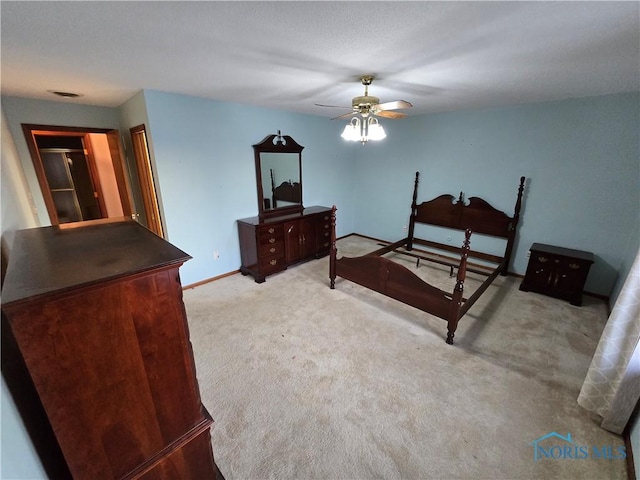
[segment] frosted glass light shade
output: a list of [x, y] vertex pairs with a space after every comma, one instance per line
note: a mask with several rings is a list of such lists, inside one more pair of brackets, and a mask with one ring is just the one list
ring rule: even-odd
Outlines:
[[367, 134], [368, 139], [376, 141], [384, 139], [387, 136], [382, 126], [378, 122], [376, 118], [370, 118], [368, 128], [368, 136]]
[[341, 136], [344, 139], [350, 141], [359, 141], [361, 138], [361, 127], [360, 120], [357, 118], [353, 118], [345, 127]]

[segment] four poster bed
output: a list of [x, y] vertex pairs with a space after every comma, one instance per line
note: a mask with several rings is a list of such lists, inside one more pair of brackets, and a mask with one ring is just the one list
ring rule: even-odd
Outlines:
[[[484, 292], [499, 274], [506, 276], [514, 243], [521, 208], [525, 177], [521, 177], [513, 216], [511, 217], [496, 209], [480, 197], [471, 197], [465, 205], [462, 191], [456, 202], [453, 195], [442, 195], [432, 200], [417, 204], [417, 195], [419, 172], [416, 172], [408, 235], [403, 239], [362, 256], [337, 258], [335, 223], [336, 207], [332, 207], [330, 262], [330, 288], [334, 290], [336, 277], [341, 277], [443, 319], [447, 321], [447, 334], [446, 343], [453, 344], [453, 339], [459, 320]], [[457, 268], [456, 284], [452, 292], [446, 292], [427, 283], [407, 268], [382, 256], [391, 252], [402, 254], [416, 259], [416, 268], [422, 260], [449, 266], [451, 277]], [[465, 239], [461, 248], [414, 237], [415, 224], [432, 225], [465, 231]], [[506, 239], [505, 253], [501, 256], [470, 250], [471, 233]], [[467, 298], [463, 297], [466, 271], [487, 275], [486, 280]], [[446, 253], [459, 253], [460, 259], [448, 257]], [[484, 263], [477, 264], [468, 262], [469, 256]], [[413, 249], [416, 244], [427, 249]]]

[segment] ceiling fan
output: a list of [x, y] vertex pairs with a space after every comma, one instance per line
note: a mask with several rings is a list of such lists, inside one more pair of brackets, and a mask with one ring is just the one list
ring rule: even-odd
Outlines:
[[[352, 111], [333, 118], [334, 119], [345, 118], [354, 115], [361, 115], [362, 117], [375, 116], [383, 117], [393, 119], [399, 119], [408, 116], [404, 113], [393, 111], [394, 110], [403, 109], [412, 107], [411, 103], [404, 100], [398, 100], [379, 104], [380, 98], [368, 95], [368, 89], [375, 77], [370, 75], [360, 77], [361, 82], [365, 88], [364, 95], [352, 98]], [[350, 108], [343, 106], [325, 105], [321, 104], [315, 104], [315, 106], [337, 108]]]

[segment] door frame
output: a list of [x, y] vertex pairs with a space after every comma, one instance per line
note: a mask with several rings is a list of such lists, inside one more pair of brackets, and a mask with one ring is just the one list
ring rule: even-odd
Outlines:
[[163, 223], [157, 197], [153, 169], [151, 162], [145, 125], [141, 124], [130, 129], [133, 154], [135, 161], [146, 220], [148, 228], [159, 236], [164, 238]]
[[60, 225], [59, 221], [36, 141], [36, 135], [43, 136], [70, 136], [81, 137], [89, 165], [89, 169], [93, 178], [95, 188], [99, 195], [100, 208], [106, 213], [100, 185], [97, 181], [97, 170], [91, 149], [90, 142], [86, 141], [87, 135], [92, 133], [99, 134], [106, 134], [108, 143], [124, 217], [131, 217], [133, 201], [131, 189], [126, 173], [125, 159], [117, 130], [109, 129], [29, 124], [21, 124], [40, 187], [50, 219], [52, 225]]

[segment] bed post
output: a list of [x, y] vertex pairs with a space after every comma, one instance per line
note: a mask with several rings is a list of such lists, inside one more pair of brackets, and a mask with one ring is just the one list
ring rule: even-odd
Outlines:
[[470, 239], [472, 232], [470, 229], [465, 229], [465, 239], [462, 248], [462, 252], [460, 262], [458, 269], [456, 285], [454, 290], [447, 322], [448, 322], [447, 327], [448, 330], [446, 342], [448, 344], [453, 344], [453, 340], [459, 319], [459, 314], [463, 299], [464, 285], [466, 274], [467, 259], [470, 249]]
[[408, 235], [406, 244], [406, 248], [409, 252], [412, 250], [412, 245], [414, 234], [415, 221], [417, 205], [417, 194], [419, 179], [419, 172], [416, 172], [414, 186], [411, 208], [410, 220], [409, 224]]
[[277, 208], [277, 201], [276, 197], [275, 192], [276, 185], [274, 180], [273, 169], [270, 169], [271, 186], [272, 198], [272, 204], [273, 208]]
[[519, 222], [520, 211], [522, 204], [522, 197], [524, 188], [525, 178], [523, 175], [520, 180], [516, 204], [515, 204], [513, 220], [511, 223], [510, 230], [508, 234], [507, 243], [502, 268], [500, 273], [503, 277], [507, 275], [511, 256], [515, 241], [516, 229]]
[[330, 263], [329, 267], [330, 283], [330, 289], [335, 289], [336, 267], [336, 257], [337, 253], [336, 240], [336, 233], [335, 229], [336, 221], [336, 211], [337, 209], [335, 205], [333, 205], [331, 211], [331, 221], [330, 254]]

